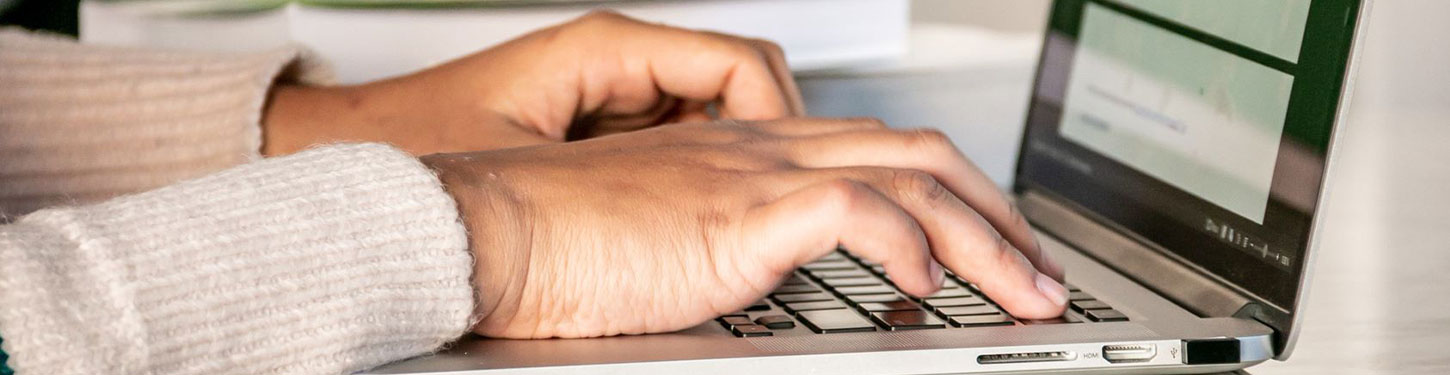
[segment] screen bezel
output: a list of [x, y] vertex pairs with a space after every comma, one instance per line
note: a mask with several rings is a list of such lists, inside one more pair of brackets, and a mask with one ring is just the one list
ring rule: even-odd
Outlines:
[[[1061, 0], [1054, 2], [1030, 103], [1014, 184], [1017, 194], [1038, 189], [1090, 212], [1089, 216], [1106, 221], [1174, 254], [1176, 258], [1193, 265], [1285, 311], [1293, 311], [1305, 262], [1331, 135], [1338, 116], [1361, 4], [1356, 0], [1316, 0], [1311, 3], [1298, 62], [1268, 61], [1271, 67], [1295, 76], [1285, 124], [1263, 226], [1251, 221], [1063, 138], [1059, 132], [1062, 110], [1060, 100], [1065, 92], [1085, 6], [1095, 4], [1181, 33], [1197, 31], [1110, 0]], [[1259, 236], [1273, 236], [1271, 244], [1285, 247], [1295, 260], [1287, 269], [1272, 266], [1188, 224], [1182, 219], [1196, 214], [1227, 221], [1236, 228], [1252, 228]], [[1189, 38], [1222, 47], [1233, 42], [1200, 39], [1214, 37], [1198, 31]], [[1313, 195], [1290, 201], [1286, 194]]]

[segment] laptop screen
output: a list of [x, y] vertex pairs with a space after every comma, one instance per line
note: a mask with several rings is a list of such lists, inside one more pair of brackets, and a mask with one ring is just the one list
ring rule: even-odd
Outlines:
[[1036, 190], [1074, 203], [1094, 216], [1155, 243], [1184, 259], [1286, 310], [1293, 306], [1349, 55], [1359, 5], [1357, 0], [1235, 0], [1201, 1], [1145, 0], [1063, 0], [1055, 3], [1032, 100], [1017, 176], [1017, 190]]

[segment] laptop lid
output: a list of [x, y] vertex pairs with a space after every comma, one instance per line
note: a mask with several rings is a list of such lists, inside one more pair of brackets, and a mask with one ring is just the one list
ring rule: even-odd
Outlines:
[[1318, 209], [1334, 129], [1342, 107], [1361, 8], [1361, 0], [1207, 1], [1139, 0], [1057, 0], [1053, 6], [1031, 102], [1013, 189], [1019, 193], [1036, 192], [1143, 242], [1287, 319], [1260, 319], [1278, 330], [1277, 349], [1284, 355], [1301, 294], [1315, 216]]

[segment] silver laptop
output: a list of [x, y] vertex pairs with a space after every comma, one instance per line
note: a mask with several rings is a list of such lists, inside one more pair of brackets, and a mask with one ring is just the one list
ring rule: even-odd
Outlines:
[[1071, 293], [1070, 310], [1059, 319], [1034, 321], [1012, 318], [970, 284], [953, 275], [940, 293], [918, 300], [896, 290], [878, 266], [841, 251], [807, 265], [765, 299], [741, 311], [678, 333], [592, 339], [514, 340], [467, 338], [445, 352], [384, 366], [375, 373], [728, 373], [773, 374], [827, 373], [918, 374], [1069, 370], [1092, 373], [1179, 373], [1228, 371], [1290, 356], [1312, 265], [1318, 218], [1332, 161], [1335, 126], [1344, 116], [1357, 38], [1369, 0], [1202, 1], [1144, 0], [1059, 0], [1053, 4], [1012, 191], [1045, 245], [1066, 266]]

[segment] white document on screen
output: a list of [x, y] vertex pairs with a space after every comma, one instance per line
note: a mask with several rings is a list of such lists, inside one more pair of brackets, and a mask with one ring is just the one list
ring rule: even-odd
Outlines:
[[1059, 132], [1067, 139], [1258, 223], [1263, 222], [1293, 81], [1292, 76], [1133, 19], [1094, 4], [1086, 9], [1084, 26], [1074, 58]]

